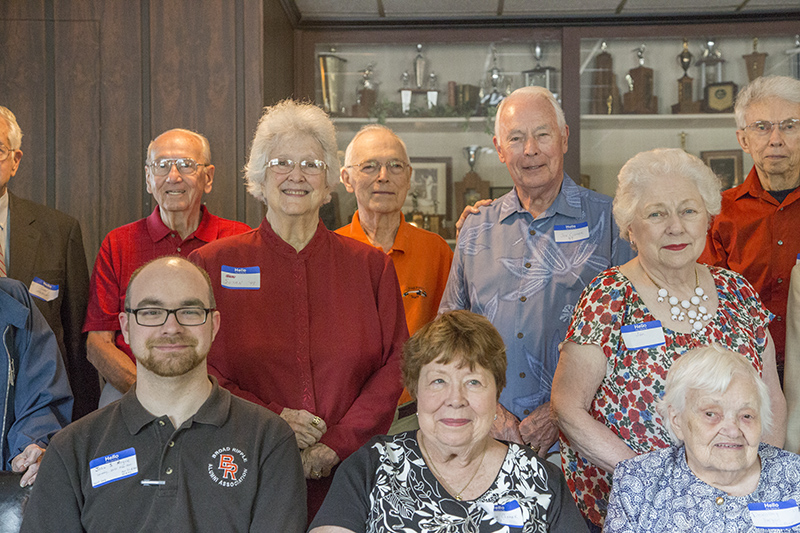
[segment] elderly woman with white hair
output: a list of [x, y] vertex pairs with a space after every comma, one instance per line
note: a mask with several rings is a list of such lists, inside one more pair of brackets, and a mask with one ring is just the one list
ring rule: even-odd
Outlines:
[[665, 426], [675, 445], [621, 462], [615, 469], [613, 485], [604, 532], [625, 533], [660, 531], [690, 531], [749, 532], [764, 529], [786, 531], [800, 525], [800, 456], [761, 442], [763, 434], [769, 431], [772, 423], [769, 391], [750, 362], [740, 354], [715, 345], [690, 351], [673, 364], [666, 381], [664, 395], [658, 406]]
[[780, 447], [785, 437], [785, 403], [778, 380], [774, 347], [767, 327], [772, 316], [748, 282], [737, 273], [696, 263], [703, 249], [710, 217], [720, 211], [719, 180], [699, 159], [678, 149], [659, 149], [637, 154], [622, 167], [613, 211], [621, 233], [637, 250], [638, 256], [626, 264], [603, 271], [586, 288], [576, 308], [561, 353], [553, 384], [552, 403], [561, 433], [562, 466], [573, 495], [585, 517], [598, 528], [602, 525], [615, 466], [618, 462], [671, 444], [654, 405], [664, 389], [664, 380], [673, 361], [692, 348], [718, 343], [743, 355], [763, 377], [770, 391], [775, 423], [763, 440]]
[[333, 468], [372, 437], [388, 431], [401, 390], [399, 363], [402, 347], [408, 335], [398, 281], [391, 259], [377, 249], [326, 230], [319, 217], [320, 207], [330, 199], [330, 191], [339, 179], [335, 128], [327, 116], [319, 107], [287, 100], [266, 109], [256, 130], [245, 175], [249, 192], [268, 207], [259, 229], [209, 244], [189, 256], [210, 274], [222, 322], [208, 359], [210, 372], [231, 392], [277, 412], [294, 430], [308, 482], [309, 521], [313, 518], [328, 489]]

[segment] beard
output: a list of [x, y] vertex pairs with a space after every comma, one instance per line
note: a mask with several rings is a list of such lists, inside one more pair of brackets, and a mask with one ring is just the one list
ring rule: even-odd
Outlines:
[[[184, 335], [176, 335], [168, 337], [163, 337], [148, 340], [145, 345], [147, 349], [146, 355], [137, 358], [144, 368], [156, 375], [163, 377], [174, 377], [181, 376], [195, 369], [206, 359], [207, 353], [199, 354], [196, 348], [198, 341], [195, 337]], [[186, 345], [184, 349], [166, 354], [155, 355], [153, 348], [159, 346], [177, 344]]]

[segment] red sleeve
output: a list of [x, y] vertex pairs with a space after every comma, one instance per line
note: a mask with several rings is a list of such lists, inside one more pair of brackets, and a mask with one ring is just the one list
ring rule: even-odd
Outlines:
[[119, 324], [118, 315], [122, 310], [120, 306], [120, 291], [119, 274], [115, 267], [111, 241], [112, 237], [110, 233], [103, 241], [99, 250], [94, 266], [90, 281], [89, 292], [89, 300], [83, 327], [83, 332], [98, 331], [119, 331]]
[[330, 427], [320, 441], [334, 450], [342, 460], [352, 454], [373, 436], [386, 433], [391, 425], [398, 399], [402, 391], [400, 372], [400, 364], [403, 345], [408, 337], [405, 315], [397, 276], [392, 261], [383, 253], [384, 260], [383, 269], [380, 274], [375, 292], [377, 308], [381, 321], [383, 350], [382, 357], [383, 365], [367, 381], [347, 412], [335, 426]]
[[719, 266], [724, 268], [728, 268], [728, 255], [721, 240], [718, 229], [718, 217], [721, 215], [717, 215], [711, 225], [707, 235], [706, 245], [704, 250], [698, 259], [697, 262], [715, 266]]

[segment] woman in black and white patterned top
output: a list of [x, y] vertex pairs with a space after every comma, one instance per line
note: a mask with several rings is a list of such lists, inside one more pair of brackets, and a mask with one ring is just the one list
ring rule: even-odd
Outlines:
[[416, 399], [420, 430], [389, 437], [375, 437], [340, 466], [328, 495], [311, 528], [312, 533], [407, 531], [452, 533], [461, 532], [578, 532], [587, 530], [568, 491], [562, 474], [556, 467], [539, 459], [531, 449], [498, 441], [490, 436], [499, 394], [505, 384], [506, 361], [503, 340], [487, 319], [467, 311], [454, 311], [444, 314], [418, 331], [407, 343], [404, 352], [403, 375], [406, 387]]

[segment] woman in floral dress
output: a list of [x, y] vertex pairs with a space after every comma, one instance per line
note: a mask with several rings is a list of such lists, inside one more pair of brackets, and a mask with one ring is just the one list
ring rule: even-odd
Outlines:
[[696, 263], [704, 247], [710, 218], [720, 211], [719, 181], [702, 161], [678, 149], [660, 149], [638, 154], [622, 167], [613, 211], [623, 238], [628, 239], [639, 255], [624, 265], [608, 269], [597, 276], [584, 291], [563, 344], [552, 391], [553, 408], [560, 430], [562, 465], [571, 492], [585, 518], [599, 530], [603, 523], [614, 469], [617, 462], [672, 444], [655, 409], [672, 362], [689, 349], [716, 342], [747, 357], [770, 389], [775, 424], [763, 441], [781, 447], [785, 437], [785, 403], [777, 375], [774, 346], [767, 327], [772, 317], [748, 282], [735, 272]]

